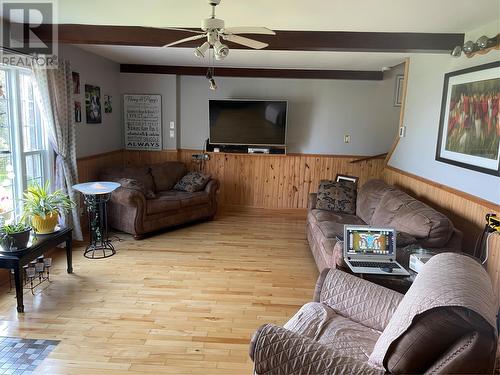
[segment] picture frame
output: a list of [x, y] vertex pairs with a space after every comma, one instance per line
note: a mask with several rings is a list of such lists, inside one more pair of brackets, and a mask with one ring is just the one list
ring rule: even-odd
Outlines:
[[85, 84], [85, 102], [86, 120], [87, 124], [98, 124], [102, 123], [102, 111], [100, 87], [87, 84]]
[[80, 94], [80, 74], [77, 72], [72, 71], [73, 90], [73, 94], [77, 95]]
[[81, 102], [79, 101], [74, 101], [74, 117], [75, 123], [81, 123], [82, 119], [82, 113]]
[[136, 150], [159, 151], [163, 149], [162, 100], [161, 94], [123, 94], [122, 98], [123, 102], [122, 111], [123, 109], [123, 118], [125, 145], [125, 150]]
[[490, 63], [456, 71], [445, 74], [444, 79], [442, 99], [435, 159], [441, 162], [491, 175], [500, 176], [500, 122], [499, 115], [500, 89], [500, 61]]
[[358, 183], [359, 177], [355, 176], [351, 176], [342, 174], [337, 174], [336, 177], [335, 181], [337, 182], [342, 181], [348, 181], [353, 182], [356, 186]]
[[110, 95], [104, 95], [104, 107], [105, 113], [112, 113], [112, 96]]
[[398, 74], [400, 75], [396, 75], [395, 80], [394, 104], [395, 107], [399, 107], [402, 105], [403, 95], [404, 75], [402, 74]]

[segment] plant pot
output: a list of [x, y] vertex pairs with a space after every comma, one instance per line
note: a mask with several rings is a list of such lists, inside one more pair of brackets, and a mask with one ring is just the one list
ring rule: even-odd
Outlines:
[[5, 251], [12, 251], [21, 250], [27, 248], [30, 237], [31, 228], [24, 231], [16, 233], [8, 234], [0, 234], [0, 244], [4, 252]]
[[34, 215], [31, 219], [32, 225], [35, 232], [39, 234], [46, 234], [53, 233], [58, 222], [58, 216], [59, 218], [58, 212], [55, 211], [46, 215], [44, 218], [38, 215]]

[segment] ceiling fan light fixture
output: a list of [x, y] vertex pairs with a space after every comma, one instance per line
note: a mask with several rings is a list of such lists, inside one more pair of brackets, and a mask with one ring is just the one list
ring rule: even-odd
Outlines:
[[200, 58], [204, 58], [205, 56], [205, 54], [208, 50], [210, 46], [210, 45], [207, 41], [200, 46], [196, 48], [195, 48], [194, 52], [195, 56], [199, 57]]
[[221, 43], [218, 39], [214, 45], [215, 59], [218, 60], [222, 60], [227, 57], [229, 53], [229, 49], [228, 46], [222, 43]]

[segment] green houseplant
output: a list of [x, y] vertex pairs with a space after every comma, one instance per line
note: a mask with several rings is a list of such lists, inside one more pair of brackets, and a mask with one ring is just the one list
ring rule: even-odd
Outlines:
[[54, 232], [55, 227], [58, 221], [59, 215], [67, 212], [73, 208], [75, 204], [68, 195], [63, 193], [60, 189], [50, 193], [48, 180], [43, 186], [37, 183], [29, 187], [24, 194], [23, 203], [25, 217], [29, 217], [32, 226], [36, 233], [45, 234]]
[[19, 222], [17, 223], [9, 224], [5, 224], [0, 227], [0, 245], [4, 251], [9, 251], [18, 250], [26, 248], [29, 241], [30, 235], [31, 227], [23, 222]]

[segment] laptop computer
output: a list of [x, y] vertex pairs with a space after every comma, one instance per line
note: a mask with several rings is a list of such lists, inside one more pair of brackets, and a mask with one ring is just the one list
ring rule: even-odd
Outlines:
[[355, 273], [408, 276], [409, 272], [402, 267], [396, 260], [396, 231], [391, 228], [379, 228], [367, 226], [351, 225], [344, 225], [344, 259], [349, 268]]

